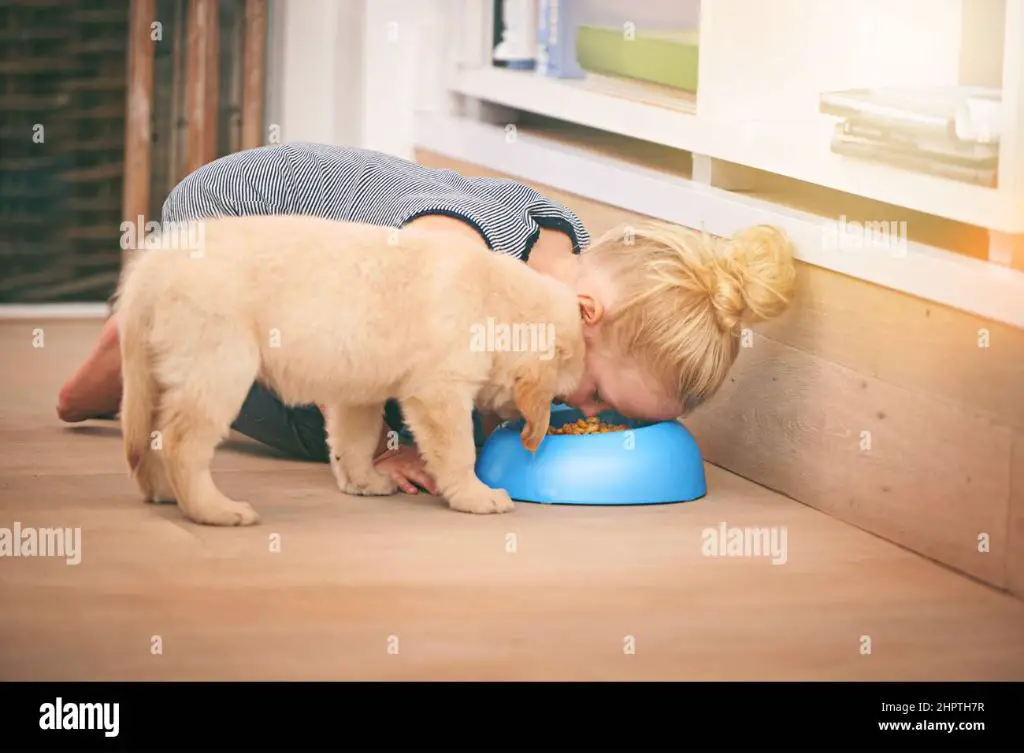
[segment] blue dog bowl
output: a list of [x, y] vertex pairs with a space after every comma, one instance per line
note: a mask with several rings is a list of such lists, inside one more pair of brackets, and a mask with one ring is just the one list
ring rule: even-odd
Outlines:
[[[587, 435], [547, 435], [534, 455], [521, 444], [522, 420], [504, 423], [495, 430], [484, 445], [476, 465], [476, 472], [481, 481], [492, 487], [505, 489], [514, 500], [537, 503], [579, 505], [637, 505], [685, 502], [701, 498], [707, 493], [703, 460], [693, 435], [678, 422], [642, 422], [628, 419], [614, 412], [605, 412], [599, 417], [603, 422], [629, 426], [626, 431]], [[580, 412], [565, 406], [552, 406], [551, 425], [557, 427], [584, 417]]]

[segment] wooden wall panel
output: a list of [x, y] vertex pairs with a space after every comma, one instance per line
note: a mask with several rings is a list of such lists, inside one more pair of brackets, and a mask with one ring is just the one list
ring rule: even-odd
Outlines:
[[151, 38], [151, 25], [156, 19], [156, 0], [131, 0], [128, 43], [128, 82], [125, 135], [123, 198], [122, 218], [135, 224], [138, 217], [149, 215], [151, 166], [151, 122], [153, 110], [154, 42]]
[[205, 54], [206, 58], [202, 81], [196, 84], [205, 87], [203, 116], [204, 120], [202, 137], [205, 162], [213, 161], [219, 154], [220, 101], [222, 94], [220, 84], [221, 65], [220, 44], [221, 31], [220, 22], [220, 0], [192, 0], [202, 7], [196, 12], [206, 12], [206, 25], [202, 35], [205, 40]]
[[1010, 494], [1007, 551], [1007, 587], [1018, 596], [1024, 598], [1024, 432], [1018, 431], [1014, 433], [1011, 467]]
[[267, 25], [267, 0], [245, 0], [243, 57], [244, 61], [242, 98], [242, 133], [241, 148], [246, 149], [258, 147], [264, 144], [264, 99], [266, 71]]
[[816, 267], [799, 264], [798, 295], [793, 307], [778, 319], [753, 326], [755, 330], [771, 338], [893, 384], [949, 399], [1017, 428], [1024, 427], [1024, 331]]
[[[1006, 522], [1008, 513], [1011, 430], [958, 405], [886, 383], [756, 334], [752, 347], [742, 350], [731, 376], [719, 394], [684, 421], [696, 437], [706, 460], [836, 517], [1000, 587], [1005, 585]], [[985, 536], [987, 546], [979, 547], [979, 536]]]
[[187, 61], [187, 114], [188, 125], [186, 155], [186, 174], [192, 172], [215, 158], [215, 136], [211, 135], [211, 127], [215, 134], [216, 122], [217, 69], [212, 60], [211, 50], [218, 48], [212, 37], [218, 33], [214, 12], [217, 0], [190, 0], [188, 4], [187, 31], [188, 42]]

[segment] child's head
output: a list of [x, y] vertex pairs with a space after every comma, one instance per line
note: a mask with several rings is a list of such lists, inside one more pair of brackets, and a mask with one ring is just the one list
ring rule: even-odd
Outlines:
[[795, 271], [791, 245], [782, 231], [766, 225], [749, 228], [728, 240], [714, 238], [686, 228], [662, 223], [617, 228], [601, 237], [583, 252], [576, 288], [582, 301], [587, 343], [587, 373], [579, 389], [569, 402], [591, 415], [613, 407], [630, 416], [651, 419], [669, 419], [685, 415], [712, 396], [723, 383], [739, 351], [740, 323], [762, 321], [782, 313], [794, 295]]

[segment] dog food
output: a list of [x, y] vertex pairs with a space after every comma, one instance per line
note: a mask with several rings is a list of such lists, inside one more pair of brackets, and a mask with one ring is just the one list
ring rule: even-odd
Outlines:
[[602, 433], [618, 432], [627, 430], [629, 427], [625, 425], [615, 424], [607, 424], [601, 421], [596, 416], [584, 419], [580, 419], [574, 422], [570, 422], [557, 427], [550, 426], [548, 430], [548, 435], [584, 435]]

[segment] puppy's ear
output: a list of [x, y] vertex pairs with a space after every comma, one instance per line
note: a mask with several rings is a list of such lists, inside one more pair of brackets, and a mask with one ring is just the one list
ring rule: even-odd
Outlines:
[[556, 373], [550, 364], [535, 362], [529, 364], [516, 376], [513, 389], [513, 400], [518, 410], [524, 418], [524, 426], [521, 436], [522, 444], [531, 452], [536, 452], [547, 432], [550, 424], [550, 408], [555, 396], [556, 382]]

